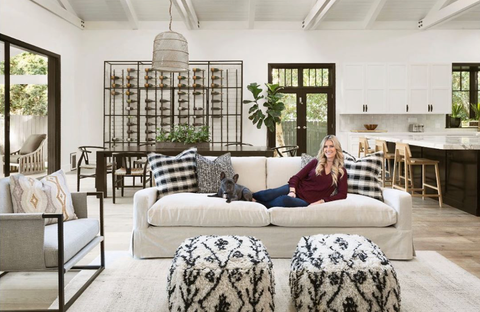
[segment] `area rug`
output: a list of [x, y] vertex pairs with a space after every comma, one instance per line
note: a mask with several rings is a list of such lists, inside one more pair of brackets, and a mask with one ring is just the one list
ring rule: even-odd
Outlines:
[[[130, 312], [167, 311], [166, 278], [171, 259], [136, 260], [125, 254], [117, 255], [107, 263], [107, 267], [74, 304], [68, 312], [93, 312], [97, 311], [108, 312]], [[480, 280], [436, 252], [430, 251], [418, 251], [415, 259], [411, 261], [393, 261], [401, 287], [402, 311], [457, 311], [462, 312], [473, 311], [478, 312], [480, 305]], [[290, 259], [273, 259], [276, 284], [275, 306], [277, 311], [295, 311], [291, 300], [288, 282]], [[67, 295], [72, 290], [78, 289], [89, 273], [80, 272], [67, 286]]]

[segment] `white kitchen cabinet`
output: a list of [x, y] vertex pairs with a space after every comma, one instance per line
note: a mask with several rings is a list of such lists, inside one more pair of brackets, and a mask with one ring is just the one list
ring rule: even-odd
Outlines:
[[383, 64], [353, 63], [344, 65], [344, 83], [343, 87], [345, 104], [343, 114], [450, 114], [451, 110], [451, 79], [452, 73], [450, 64], [409, 64], [395, 63]]
[[411, 64], [409, 67], [409, 92], [408, 113], [421, 114], [433, 113], [434, 114], [447, 114], [451, 113], [451, 92], [451, 82], [452, 72], [450, 64]]
[[345, 113], [349, 114], [353, 114], [370, 113], [368, 114], [385, 113], [386, 78], [386, 64], [361, 64], [345, 64], [344, 69], [344, 87]]
[[390, 114], [402, 114], [407, 112], [408, 96], [408, 82], [407, 76], [408, 68], [407, 64], [395, 64], [387, 64], [387, 87], [386, 94], [387, 112]]

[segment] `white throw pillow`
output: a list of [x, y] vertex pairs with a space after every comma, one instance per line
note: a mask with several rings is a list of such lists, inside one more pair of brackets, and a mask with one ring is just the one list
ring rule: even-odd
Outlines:
[[[61, 169], [59, 171], [47, 176], [41, 180], [39, 180], [19, 174], [10, 176], [10, 189], [14, 213], [62, 213], [64, 221], [74, 220], [77, 219], [73, 206], [71, 194], [67, 186], [65, 175]], [[46, 224], [57, 223], [57, 218], [46, 219]]]

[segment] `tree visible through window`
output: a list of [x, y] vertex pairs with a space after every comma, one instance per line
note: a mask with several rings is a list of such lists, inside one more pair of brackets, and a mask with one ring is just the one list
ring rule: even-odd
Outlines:
[[[47, 85], [29, 84], [12, 84], [10, 93], [11, 105], [10, 113], [13, 115], [22, 115], [47, 116], [48, 99], [47, 92]], [[46, 75], [48, 62], [47, 58], [30, 52], [24, 52], [15, 56], [10, 59], [10, 74], [19, 76], [24, 75]], [[5, 92], [4, 85], [0, 85], [0, 111], [4, 111], [5, 105], [4, 99]], [[0, 64], [0, 75], [5, 75], [4, 70], [4, 64], [3, 60]]]

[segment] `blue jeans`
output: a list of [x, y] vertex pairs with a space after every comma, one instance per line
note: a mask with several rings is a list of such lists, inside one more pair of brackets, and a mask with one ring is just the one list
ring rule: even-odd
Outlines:
[[287, 183], [286, 185], [273, 189], [269, 189], [253, 193], [253, 198], [258, 202], [262, 204], [268, 208], [275, 207], [305, 207], [309, 205], [309, 203], [299, 198], [295, 198], [288, 196], [289, 190], [289, 186]]

